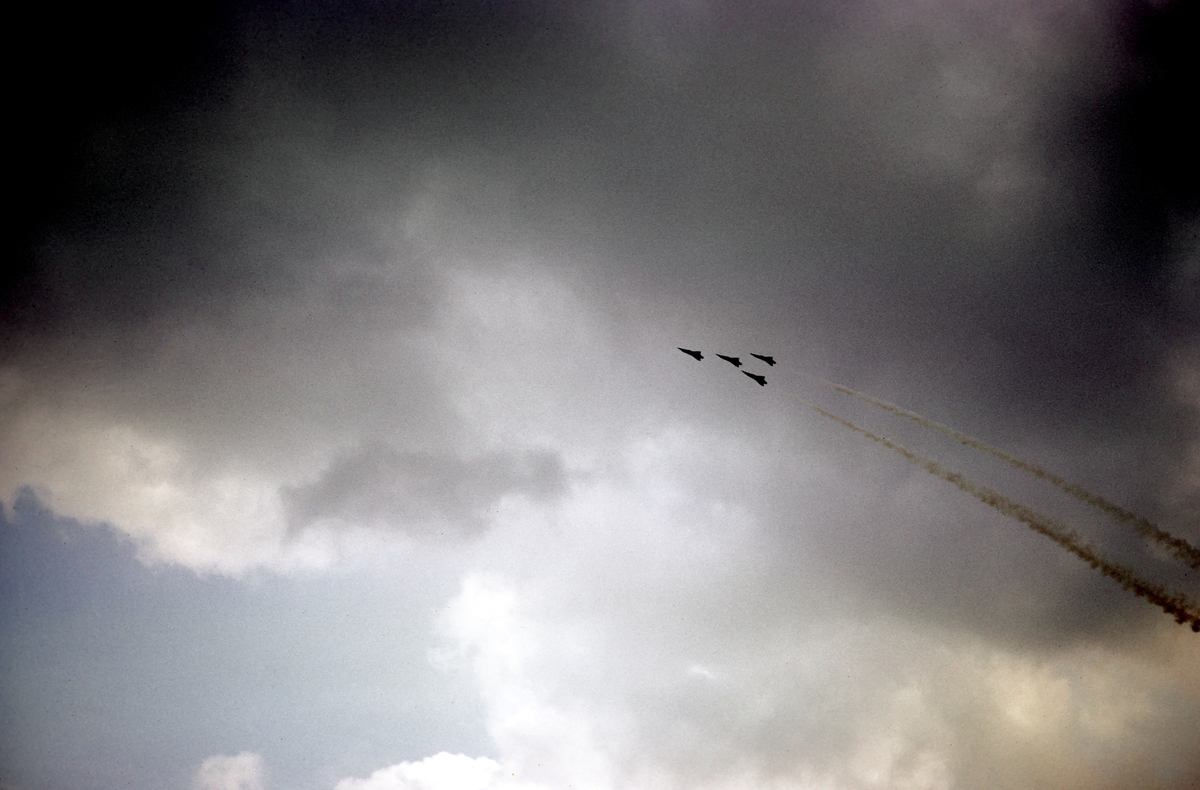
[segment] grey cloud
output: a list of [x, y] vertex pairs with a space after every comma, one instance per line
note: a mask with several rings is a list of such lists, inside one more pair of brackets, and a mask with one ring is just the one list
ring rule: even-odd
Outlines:
[[402, 530], [419, 536], [445, 532], [472, 535], [486, 528], [485, 510], [497, 504], [503, 496], [515, 494], [544, 500], [557, 496], [566, 489], [566, 474], [559, 456], [548, 451], [498, 452], [467, 460], [452, 453], [402, 452], [381, 443], [369, 443], [335, 461], [316, 482], [283, 490], [283, 497], [288, 511], [290, 529], [295, 532], [315, 523]]
[[[1055, 472], [1196, 543], [1195, 473], [1197, 416], [1172, 387], [1174, 359], [1200, 326], [1195, 247], [1196, 184], [1191, 3], [701, 3], [639, 0], [609, 3], [360, 3], [240, 4], [210, 27], [216, 45], [177, 80], [111, 80], [109, 109], [80, 101], [52, 117], [66, 129], [33, 146], [35, 218], [21, 224], [24, 259], [0, 295], [0, 358], [25, 385], [10, 412], [28, 421], [29, 470], [69, 455], [72, 408], [180, 458], [165, 481], [183, 487], [210, 472], [223, 484], [257, 472], [265, 500], [282, 491], [294, 547], [332, 527], [479, 536], [447, 553], [506, 575], [564, 573], [563, 600], [601, 608], [627, 638], [607, 657], [635, 678], [647, 643], [661, 650], [662, 673], [647, 681], [647, 731], [669, 734], [678, 710], [705, 735], [690, 754], [714, 754], [727, 722], [745, 717], [722, 757], [750, 753], [782, 767], [802, 734], [829, 738], [831, 763], [850, 758], [884, 674], [922, 665], [926, 650], [1014, 650], [1030, 657], [1154, 638], [1165, 617], [1025, 528], [780, 396], [793, 391], [1040, 510], [1046, 497], [1035, 485], [804, 382], [805, 370], [914, 410]], [[846, 619], [869, 623], [843, 655], [860, 662], [843, 692], [778, 691], [778, 717], [754, 709], [786, 668], [710, 707], [690, 685], [661, 697], [655, 690], [703, 635], [730, 670], [782, 634]], [[485, 533], [488, 510], [511, 495], [551, 501], [567, 487], [566, 456], [613, 482], [571, 513], [572, 526], [601, 536], [582, 546], [523, 528]], [[1119, 526], [1056, 501], [1047, 510], [1138, 571], [1194, 594], [1196, 583], [1123, 536]], [[675, 346], [779, 358], [762, 391], [735, 372], [682, 358]], [[963, 786], [985, 786], [993, 760], [983, 735], [955, 757]], [[954, 732], [1005, 714], [965, 699]], [[1056, 784], [1014, 760], [1009, 784]], [[894, 635], [910, 639], [912, 661], [888, 662]], [[685, 570], [712, 544], [712, 563], [692, 578]], [[1195, 701], [1176, 711], [1188, 732]], [[929, 684], [958, 688], [949, 669]]]
[[[1075, 2], [1013, 9], [1006, 5], [791, 4], [693, 6], [665, 3], [538, 5], [310, 4], [269, 11], [250, 5], [218, 21], [217, 79], [173, 84], [166, 100], [83, 117], [79, 180], [38, 227], [27, 270], [5, 294], [6, 357], [56, 383], [124, 393], [138, 419], [157, 411], [217, 444], [295, 447], [316, 442], [290, 428], [299, 419], [319, 440], [340, 446], [374, 434], [398, 447], [415, 430], [429, 447], [455, 430], [454, 381], [427, 387], [409, 352], [379, 338], [397, 328], [410, 340], [439, 316], [446, 260], [483, 267], [508, 253], [527, 255], [620, 325], [730, 337], [1006, 446], [1065, 459], [1053, 468], [1072, 479], [1103, 476], [1126, 503], [1153, 518], [1158, 490], [1192, 442], [1192, 423], [1163, 395], [1159, 376], [1172, 350], [1197, 324], [1185, 288], [1168, 294], [1152, 274], [1167, 264], [1155, 222], [1190, 207], [1194, 194], [1169, 166], [1192, 161], [1174, 131], [1161, 144], [1154, 134], [1187, 92], [1174, 29], [1187, 20], [1181, 5], [1118, 4], [1083, 13]], [[379, 481], [401, 461], [366, 454], [332, 466], [347, 478], [296, 512], [357, 514], [353, 491], [390, 490]], [[218, 328], [212, 348], [173, 349], [180, 314]], [[687, 406], [686, 416], [710, 423], [741, 404], [715, 395]], [[629, 354], [632, 334], [613, 333], [618, 354]], [[360, 505], [371, 519], [401, 505]], [[1110, 455], [1124, 459], [1123, 470], [1101, 466]]]
[[[164, 308], [218, 313], [223, 302], [286, 288], [339, 261], [378, 261], [377, 223], [410, 204], [431, 164], [465, 173], [449, 203], [461, 218], [439, 241], [485, 231], [481, 248], [503, 241], [603, 263], [589, 272], [599, 294], [652, 293], [716, 314], [753, 313], [757, 330], [816, 338], [805, 353], [828, 349], [845, 374], [912, 363], [953, 334], [978, 351], [979, 365], [949, 383], [983, 399], [1011, 378], [1035, 380], [1061, 402], [1126, 369], [1160, 363], [1170, 314], [1123, 272], [1160, 265], [1153, 252], [1102, 250], [1093, 237], [1097, 212], [1115, 211], [1114, 238], [1139, 215], [1178, 197], [1139, 180], [1138, 209], [1123, 210], [1119, 174], [1141, 172], [1135, 164], [1107, 163], [1089, 139], [1128, 136], [1138, 150], [1155, 147], [1132, 105], [1165, 108], [1178, 89], [1171, 76], [1142, 87], [1121, 82], [1122, 63], [1157, 58], [1120, 39], [1102, 13], [1083, 19], [1066, 3], [1047, 12], [1001, 6], [891, 10], [884, 4], [705, 7], [665, 3], [586, 4], [573, 11], [517, 5], [474, 10], [441, 4], [386, 11], [366, 4], [314, 5], [274, 15], [248, 8], [229, 21], [243, 45], [218, 94], [195, 95], [189, 110], [139, 137], [120, 125], [110, 136], [97, 180], [113, 189], [86, 196], [103, 216], [81, 227], [61, 220], [43, 237], [6, 313], [22, 322], [78, 325], [82, 316], [124, 315], [135, 322]], [[398, 313], [427, 316], [436, 287], [417, 265], [413, 281], [371, 280], [403, 294]], [[142, 198], [104, 197], [131, 179], [149, 179]], [[1117, 387], [1113, 412], [1138, 401], [1140, 394]], [[1110, 350], [1109, 369], [1096, 370], [1096, 344]]]

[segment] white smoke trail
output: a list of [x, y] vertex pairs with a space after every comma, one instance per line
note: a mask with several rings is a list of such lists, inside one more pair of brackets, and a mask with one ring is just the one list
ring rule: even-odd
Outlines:
[[949, 427], [923, 417], [910, 411], [849, 388], [821, 379], [816, 379], [826, 386], [896, 415], [903, 417], [948, 436], [965, 445], [989, 454], [1058, 488], [1068, 494], [1107, 513], [1118, 521], [1131, 526], [1146, 539], [1156, 542], [1193, 569], [1200, 569], [1200, 551], [1184, 539], [1175, 536], [1157, 526], [1152, 522], [1033, 463], [1020, 459]]
[[1039, 513], [959, 474], [943, 467], [934, 460], [921, 456], [889, 440], [798, 397], [797, 401], [821, 415], [846, 427], [873, 441], [898, 453], [931, 474], [949, 482], [1005, 515], [1020, 521], [1081, 559], [1134, 594], [1155, 604], [1174, 617], [1179, 624], [1190, 623], [1193, 631], [1200, 632], [1200, 608], [1180, 593], [1170, 593], [1155, 584], [1141, 579], [1130, 569], [1104, 558], [1074, 531], [1052, 518]]

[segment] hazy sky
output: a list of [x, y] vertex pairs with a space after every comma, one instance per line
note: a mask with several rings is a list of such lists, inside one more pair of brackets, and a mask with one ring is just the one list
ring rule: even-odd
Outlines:
[[[32, 53], [15, 89], [15, 234], [0, 296], [0, 786], [5, 790], [812, 790], [1192, 787], [1200, 778], [1200, 636], [1022, 523], [805, 405], [809, 401], [1065, 525], [1076, 541], [1155, 587], [1200, 602], [1200, 572], [1123, 521], [987, 454], [821, 384], [825, 378], [942, 422], [1086, 488], [1194, 546], [1200, 543], [1200, 176], [1197, 169], [1197, 5], [1167, 0], [890, 0], [842, 2], [321, 2], [210, 4], [177, 16], [45, 7], [20, 36]], [[715, 356], [740, 356], [765, 388]]]

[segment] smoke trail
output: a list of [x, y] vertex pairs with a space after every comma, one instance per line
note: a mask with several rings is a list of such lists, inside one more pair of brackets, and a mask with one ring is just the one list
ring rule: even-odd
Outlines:
[[1150, 521], [1035, 464], [1020, 459], [951, 428], [894, 405], [857, 391], [822, 379], [817, 379], [823, 384], [845, 394], [944, 434], [967, 446], [983, 451], [1056, 487], [1068, 494], [1107, 513], [1120, 522], [1131, 525], [1140, 535], [1161, 545], [1176, 557], [1194, 569], [1200, 569], [1200, 551], [1184, 539], [1173, 536]]
[[822, 415], [899, 454], [928, 472], [947, 481], [1002, 513], [1025, 524], [1033, 530], [1047, 537], [1126, 589], [1160, 607], [1180, 624], [1190, 623], [1193, 631], [1200, 632], [1200, 608], [1180, 593], [1169, 593], [1160, 587], [1137, 577], [1131, 569], [1105, 559], [1075, 532], [1057, 521], [1033, 510], [943, 467], [932, 459], [926, 458], [800, 398], [796, 398], [800, 403]]

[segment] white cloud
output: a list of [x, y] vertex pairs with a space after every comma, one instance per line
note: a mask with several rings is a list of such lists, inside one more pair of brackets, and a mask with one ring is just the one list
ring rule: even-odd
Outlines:
[[[521, 582], [472, 574], [442, 612], [439, 628], [448, 643], [436, 660], [469, 667], [486, 706], [486, 726], [496, 748], [487, 758], [443, 754], [381, 770], [367, 779], [345, 779], [336, 790], [422, 790], [440, 788], [709, 788], [713, 790], [945, 790], [956, 787], [1093, 786], [1099, 769], [1130, 783], [1178, 779], [1189, 767], [1172, 755], [1188, 737], [1177, 731], [1198, 690], [1185, 669], [1197, 652], [1190, 635], [1167, 627], [1139, 648], [1115, 650], [1083, 645], [1039, 658], [990, 646], [971, 637], [897, 621], [850, 622], [838, 615], [803, 625], [786, 617], [771, 625], [779, 600], [761, 599], [756, 624], [740, 635], [688, 608], [702, 580], [677, 577], [673, 601], [598, 595], [590, 607], [578, 605], [583, 572], [541, 575]], [[1174, 708], [1154, 702], [1169, 689], [1177, 698]], [[709, 649], [699, 664], [695, 647], [708, 641]]]
[[541, 786], [521, 782], [515, 778], [515, 773], [495, 761], [485, 757], [471, 758], [464, 755], [442, 752], [417, 762], [404, 762], [375, 771], [366, 779], [347, 778], [338, 782], [335, 790], [541, 790]]
[[193, 780], [193, 790], [263, 790], [265, 786], [265, 772], [261, 756], [248, 750], [232, 756], [217, 755], [204, 759]]
[[176, 562], [198, 570], [237, 573], [260, 564], [288, 565], [327, 564], [328, 558], [293, 550], [288, 558], [275, 557], [284, 526], [277, 489], [270, 478], [246, 464], [212, 468], [197, 463], [177, 437], [155, 437], [137, 426], [79, 410], [32, 408], [8, 422], [1, 460], [0, 484], [8, 493], [31, 483], [46, 504], [60, 514], [88, 521], [110, 523], [139, 543], [144, 560]]
[[[515, 496], [552, 500], [566, 482], [559, 451], [607, 421], [580, 423], [576, 414], [595, 400], [609, 349], [596, 316], [563, 284], [544, 274], [530, 283], [531, 266], [490, 274], [447, 268], [447, 295], [428, 334], [383, 317], [366, 326], [333, 324], [322, 338], [307, 337], [291, 316], [319, 308], [326, 294], [296, 296], [256, 306], [259, 316], [232, 319], [233, 326], [164, 326], [151, 371], [100, 375], [88, 369], [55, 379], [34, 365], [0, 369], [0, 497], [11, 498], [21, 486], [31, 486], [55, 513], [90, 523], [106, 522], [137, 541], [143, 561], [177, 563], [198, 571], [237, 575], [260, 567], [280, 573], [323, 568], [431, 533], [473, 537], [487, 530], [496, 507]], [[189, 402], [169, 416], [144, 408], [142, 390], [156, 387]], [[223, 363], [193, 356], [207, 349], [221, 349]], [[630, 395], [607, 384], [605, 396], [617, 403]], [[238, 367], [238, 376], [225, 376], [224, 365]]]
[[488, 730], [513, 774], [552, 786], [612, 786], [610, 758], [598, 744], [598, 711], [565, 705], [553, 686], [539, 681], [552, 666], [567, 670], [586, 654], [586, 633], [579, 629], [556, 630], [552, 623], [540, 623], [528, 616], [516, 591], [499, 580], [472, 576], [465, 581], [462, 592], [449, 606], [442, 619], [443, 630], [469, 659], [489, 711]]

